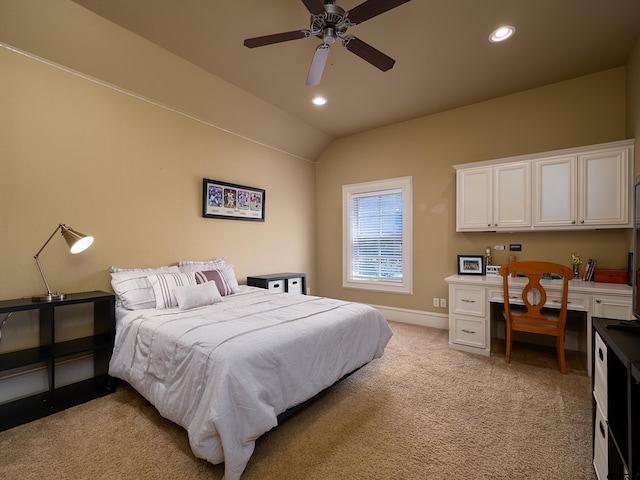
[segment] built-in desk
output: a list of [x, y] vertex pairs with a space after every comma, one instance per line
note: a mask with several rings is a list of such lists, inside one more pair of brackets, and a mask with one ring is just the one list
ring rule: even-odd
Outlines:
[[[502, 276], [451, 275], [445, 279], [449, 286], [449, 346], [452, 348], [490, 356], [492, 331], [491, 303], [504, 303]], [[584, 346], [587, 356], [587, 367], [590, 376], [592, 365], [592, 317], [619, 319], [632, 319], [632, 288], [628, 285], [608, 283], [587, 282], [572, 279], [569, 283], [568, 307], [570, 311], [583, 313], [585, 339]], [[561, 296], [562, 280], [542, 280], [542, 284], [547, 292], [547, 307], [558, 308]], [[523, 289], [527, 282], [526, 278], [514, 278], [509, 280], [511, 289], [516, 294]], [[521, 303], [521, 299], [513, 298], [511, 303]]]

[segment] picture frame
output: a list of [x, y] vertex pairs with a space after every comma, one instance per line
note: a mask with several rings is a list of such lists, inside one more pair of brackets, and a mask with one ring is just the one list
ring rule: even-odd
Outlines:
[[225, 182], [211, 179], [203, 178], [203, 192], [202, 215], [206, 218], [213, 218], [261, 222], [265, 222], [265, 201], [266, 191], [263, 189]]
[[480, 255], [458, 255], [458, 275], [485, 275], [484, 256]]

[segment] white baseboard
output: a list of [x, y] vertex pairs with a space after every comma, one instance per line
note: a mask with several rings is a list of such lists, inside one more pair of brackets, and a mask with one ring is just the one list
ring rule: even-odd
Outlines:
[[449, 326], [449, 318], [448, 314], [435, 313], [392, 307], [375, 305], [371, 305], [382, 313], [387, 320], [395, 321], [403, 323], [413, 324], [422, 326], [448, 330]]

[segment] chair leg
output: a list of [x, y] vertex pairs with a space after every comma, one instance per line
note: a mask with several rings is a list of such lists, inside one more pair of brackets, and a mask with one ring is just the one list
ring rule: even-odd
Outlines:
[[560, 334], [557, 338], [557, 343], [558, 357], [560, 370], [562, 374], [566, 374], [567, 372], [565, 358], [564, 339], [564, 335]]
[[510, 364], [511, 357], [512, 343], [512, 333], [509, 322], [507, 320], [505, 331], [506, 335], [505, 363]]

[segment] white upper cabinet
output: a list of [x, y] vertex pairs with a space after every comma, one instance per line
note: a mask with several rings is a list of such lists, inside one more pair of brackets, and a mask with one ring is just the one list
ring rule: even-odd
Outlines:
[[531, 223], [531, 166], [529, 162], [520, 162], [494, 166], [494, 190], [493, 194], [494, 202], [494, 228], [499, 229], [505, 229], [512, 230], [530, 227]]
[[481, 168], [471, 168], [459, 171], [457, 177], [457, 231], [484, 231], [490, 229], [493, 224], [493, 167], [483, 167]]
[[465, 169], [458, 171], [457, 180], [457, 231], [482, 231], [502, 229], [512, 230], [516, 229], [529, 228], [531, 224], [530, 214], [531, 210], [530, 203], [531, 196], [530, 189], [530, 162], [519, 162], [492, 166]]
[[548, 227], [571, 226], [577, 224], [577, 182], [578, 172], [576, 155], [568, 155], [533, 161], [533, 224], [537, 227]]
[[629, 148], [613, 148], [578, 155], [578, 221], [580, 225], [604, 227], [632, 227], [632, 189], [631, 185], [633, 178], [630, 173]]
[[618, 142], [483, 162], [455, 166], [457, 173], [457, 232], [472, 231], [561, 230], [607, 228], [630, 228], [632, 224], [633, 139]]
[[613, 148], [596, 149], [586, 152], [537, 160], [533, 160], [533, 228], [557, 227], [622, 228], [631, 227], [631, 201], [629, 148], [624, 146]]

